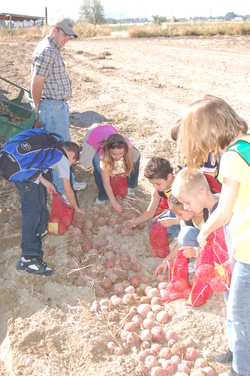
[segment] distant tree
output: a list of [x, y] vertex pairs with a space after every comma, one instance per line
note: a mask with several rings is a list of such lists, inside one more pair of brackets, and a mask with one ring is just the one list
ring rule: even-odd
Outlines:
[[228, 12], [225, 16], [225, 18], [229, 19], [233, 19], [238, 16], [233, 12]]
[[105, 22], [104, 12], [104, 8], [100, 0], [83, 0], [79, 11], [80, 17], [85, 23], [98, 24], [104, 24]]
[[106, 22], [110, 24], [116, 24], [123, 23], [121, 24], [128, 23], [126, 24], [143, 23], [149, 21], [148, 19], [143, 17], [144, 18], [121, 18], [117, 19], [109, 18], [110, 17], [106, 18]]
[[162, 23], [167, 21], [166, 17], [162, 17], [157, 15], [153, 16], [155, 15], [152, 15], [152, 22], [153, 24], [157, 24], [160, 25]]

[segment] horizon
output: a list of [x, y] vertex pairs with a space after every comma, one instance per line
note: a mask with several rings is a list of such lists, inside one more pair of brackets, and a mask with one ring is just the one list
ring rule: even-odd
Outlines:
[[[250, 10], [245, 1], [241, 0], [237, 2], [230, 0], [223, 4], [215, 0], [206, 1], [201, 4], [199, 0], [190, 0], [187, 7], [186, 1], [181, 0], [169, 1], [168, 5], [164, 0], [156, 0], [152, 3], [146, 0], [120, 0], [119, 2], [112, 0], [101, 0], [101, 4], [103, 5], [105, 18], [112, 18], [116, 20], [130, 18], [151, 19], [154, 14], [168, 19], [173, 18], [191, 18], [200, 17], [213, 18], [224, 17], [227, 13], [232, 12], [240, 16], [246, 16], [250, 14]], [[49, 24], [61, 16], [69, 17], [76, 22], [79, 18], [79, 11], [83, 0], [74, 0], [74, 9], [71, 4], [65, 0], [55, 0], [47, 5], [48, 0], [40, 0], [38, 4], [31, 0], [27, 0], [23, 3], [18, 0], [10, 0], [8, 3], [0, 6], [0, 13], [9, 13], [43, 17], [45, 16], [45, 7], [47, 7], [48, 23]]]

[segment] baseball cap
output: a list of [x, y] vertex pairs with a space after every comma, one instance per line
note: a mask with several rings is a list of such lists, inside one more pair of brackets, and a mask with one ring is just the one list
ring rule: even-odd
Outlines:
[[73, 25], [69, 18], [61, 18], [52, 25], [53, 26], [57, 27], [61, 29], [62, 29], [65, 34], [69, 36], [74, 36], [76, 39], [78, 36], [73, 30]]

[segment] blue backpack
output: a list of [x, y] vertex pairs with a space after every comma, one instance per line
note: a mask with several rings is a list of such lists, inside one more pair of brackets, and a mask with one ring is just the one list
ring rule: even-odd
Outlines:
[[60, 135], [47, 132], [47, 131], [41, 128], [31, 129], [21, 132], [6, 142], [0, 150], [0, 176], [3, 176], [7, 180], [11, 182], [18, 183], [30, 181], [33, 181], [50, 167], [61, 159], [64, 153], [63, 146], [63, 141]]

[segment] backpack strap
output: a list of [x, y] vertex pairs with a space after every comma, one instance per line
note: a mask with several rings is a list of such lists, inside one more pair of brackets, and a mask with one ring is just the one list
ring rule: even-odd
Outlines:
[[227, 151], [232, 151], [237, 152], [246, 163], [250, 166], [250, 143], [244, 140], [238, 140], [237, 142], [227, 148]]
[[189, 226], [194, 227], [194, 225], [192, 221], [192, 219], [188, 219], [190, 220], [184, 221], [184, 222], [186, 226]]
[[204, 222], [206, 222], [209, 216], [209, 210], [206, 208], [203, 209], [203, 214]]
[[[47, 157], [51, 150], [52, 150], [52, 158], [54, 157], [55, 149], [57, 149], [61, 151], [62, 152], [64, 152], [63, 146], [63, 139], [61, 135], [54, 133], [50, 133], [49, 132], [48, 137], [51, 141], [52, 142], [54, 142], [54, 147], [51, 146], [47, 151], [44, 156], [44, 157], [38, 165], [37, 168], [38, 169], [42, 166]], [[30, 168], [35, 161], [43, 151], [42, 149], [40, 152], [41, 153], [38, 153], [27, 168]], [[60, 140], [57, 140], [58, 139]]]
[[[206, 222], [209, 216], [209, 212], [207, 208], [204, 208], [203, 211], [203, 216], [204, 222]], [[195, 227], [193, 223], [192, 219], [188, 219], [190, 220], [184, 221], [184, 222], [186, 226], [188, 226]]]

